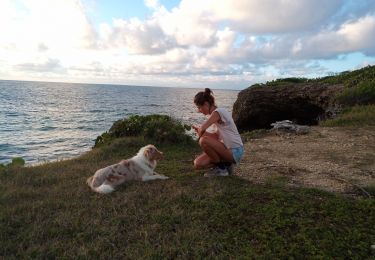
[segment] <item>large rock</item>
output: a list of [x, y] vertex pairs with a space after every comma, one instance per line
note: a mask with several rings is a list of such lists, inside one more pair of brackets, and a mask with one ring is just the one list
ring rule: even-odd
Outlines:
[[263, 128], [267, 129], [271, 128], [271, 123], [284, 120], [290, 120], [298, 124], [305, 125], [315, 125], [322, 119], [334, 117], [339, 108], [334, 99], [335, 95], [343, 90], [344, 85], [333, 85], [318, 83], [300, 83], [296, 84], [288, 83], [287, 84], [275, 86], [258, 86], [250, 87], [240, 92], [233, 108], [233, 118], [240, 132]]

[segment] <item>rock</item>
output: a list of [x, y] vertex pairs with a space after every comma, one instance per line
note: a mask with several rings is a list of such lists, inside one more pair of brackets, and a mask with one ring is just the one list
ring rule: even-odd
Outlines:
[[290, 120], [301, 125], [316, 125], [320, 120], [334, 117], [340, 108], [335, 102], [334, 98], [336, 94], [342, 91], [344, 86], [340, 84], [334, 85], [319, 83], [284, 83], [286, 84], [275, 86], [258, 86], [250, 87], [240, 92], [236, 101], [233, 107], [233, 118], [240, 132], [258, 129], [267, 129], [271, 128], [271, 123], [284, 120]]
[[308, 126], [304, 126], [296, 124], [289, 120], [283, 120], [285, 121], [280, 121], [270, 124], [274, 127], [270, 131], [283, 132], [299, 134], [306, 134], [310, 132], [310, 127]]

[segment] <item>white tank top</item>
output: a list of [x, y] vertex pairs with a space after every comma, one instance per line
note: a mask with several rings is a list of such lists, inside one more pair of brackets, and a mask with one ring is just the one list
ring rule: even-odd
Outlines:
[[243, 146], [243, 141], [242, 143], [241, 137], [235, 124], [231, 115], [228, 111], [223, 108], [217, 108], [212, 112], [218, 112], [220, 116], [221, 120], [215, 123], [219, 137], [227, 148], [229, 149], [236, 148]]

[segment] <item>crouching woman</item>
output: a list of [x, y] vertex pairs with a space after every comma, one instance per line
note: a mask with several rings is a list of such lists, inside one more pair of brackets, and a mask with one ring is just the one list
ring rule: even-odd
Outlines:
[[[194, 129], [198, 137], [199, 144], [203, 151], [204, 152], [194, 160], [194, 169], [203, 169], [210, 168], [212, 169], [205, 174], [206, 177], [217, 176], [227, 176], [233, 172], [234, 165], [238, 165], [244, 153], [243, 142], [231, 115], [226, 109], [216, 106], [213, 93], [208, 87], [205, 90], [197, 93], [194, 99], [194, 104], [197, 106], [198, 112], [208, 116], [208, 119], [200, 126], [193, 126]], [[215, 129], [214, 132], [205, 131], [210, 127]]]

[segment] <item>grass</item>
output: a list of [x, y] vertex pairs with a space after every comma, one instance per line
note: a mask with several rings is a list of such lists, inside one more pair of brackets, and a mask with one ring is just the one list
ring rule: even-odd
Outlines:
[[370, 80], [368, 81], [362, 82], [355, 87], [351, 88], [347, 88], [341, 93], [336, 97], [339, 103], [345, 106], [365, 105], [374, 104], [375, 104], [375, 80]]
[[346, 109], [339, 115], [336, 118], [327, 120], [320, 123], [321, 126], [326, 126], [330, 127], [335, 126], [350, 126], [354, 127], [373, 126], [375, 125], [375, 105], [358, 106], [350, 107]]
[[97, 169], [134, 155], [140, 147], [148, 142], [142, 138], [128, 137], [114, 140], [109, 145], [103, 145], [76, 159], [46, 164], [34, 167], [6, 167], [0, 169], [0, 258], [10, 259], [29, 258], [122, 258], [126, 259], [151, 258], [247, 258], [343, 258], [368, 259], [374, 256], [370, 248], [375, 242], [375, 201], [367, 198], [353, 199], [312, 189], [290, 189], [279, 181], [275, 184], [255, 185], [234, 176], [209, 179], [202, 177], [202, 172], [193, 172], [192, 167], [193, 156], [200, 151], [196, 145], [164, 144], [157, 147], [165, 153], [165, 159], [160, 162], [156, 170], [170, 177], [170, 180], [145, 183], [131, 182], [119, 188], [116, 192], [105, 196], [94, 193], [86, 186], [85, 181]]
[[345, 87], [343, 91], [335, 96], [335, 102], [342, 107], [350, 107], [358, 105], [369, 105], [375, 103], [375, 66], [368, 66], [361, 69], [350, 71], [345, 71], [334, 75], [321, 78], [315, 78], [311, 79], [303, 78], [283, 78], [270, 81], [263, 84], [255, 84], [250, 87], [259, 88], [267, 86], [271, 87], [280, 86], [291, 86], [289, 85], [303, 86], [307, 83], [320, 84], [341, 84]]

